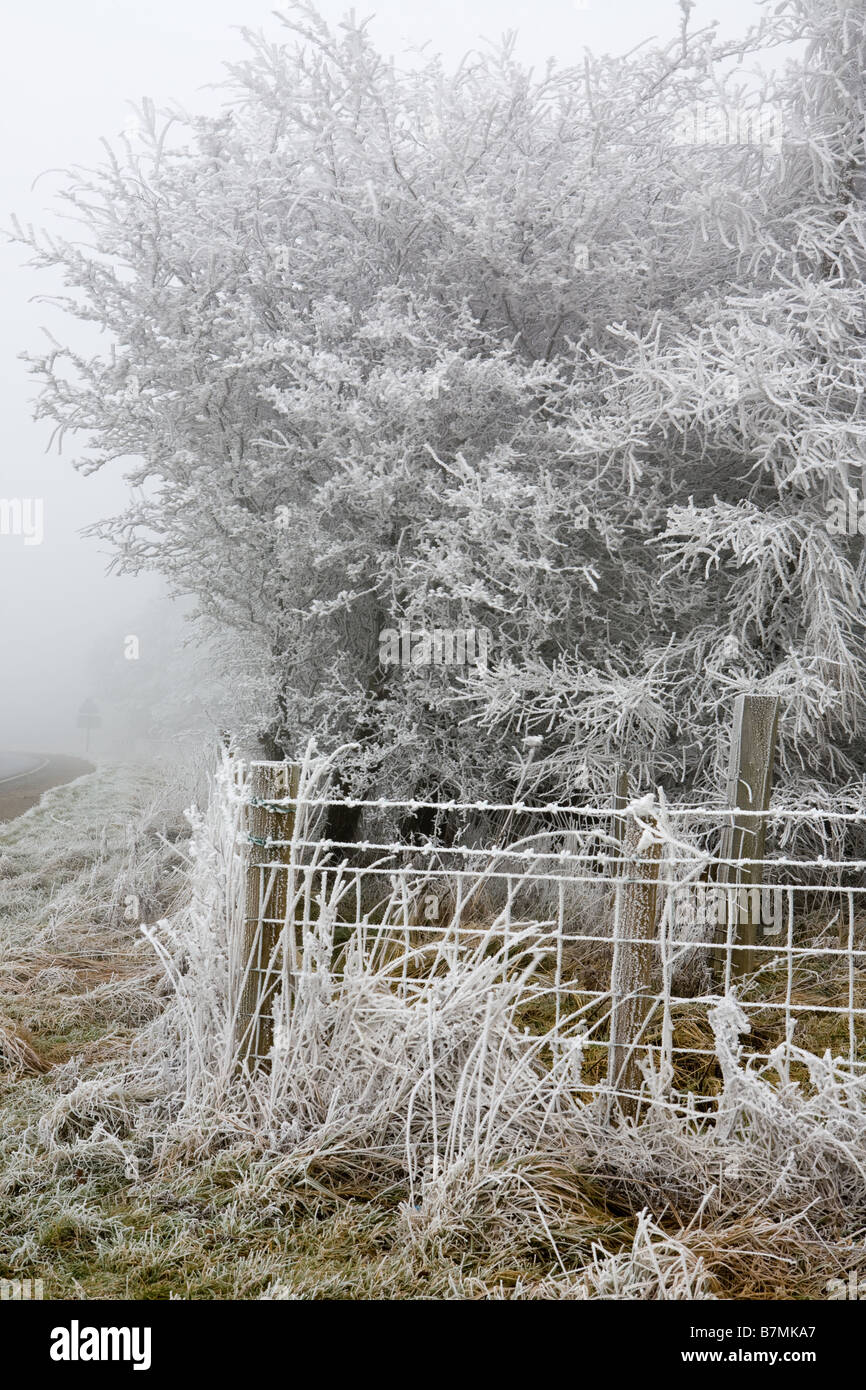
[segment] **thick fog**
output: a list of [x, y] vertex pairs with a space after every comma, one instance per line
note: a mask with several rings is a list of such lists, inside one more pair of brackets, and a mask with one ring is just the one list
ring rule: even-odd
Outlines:
[[[18, 354], [42, 348], [44, 326], [62, 340], [85, 344], [81, 329], [64, 321], [58, 310], [36, 299], [61, 288], [23, 263], [21, 247], [4, 243], [0, 252], [3, 312], [0, 328], [0, 384], [4, 438], [0, 476], [0, 596], [3, 623], [0, 677], [0, 749], [27, 748], [40, 752], [83, 752], [85, 735], [76, 720], [83, 700], [95, 700], [105, 718], [90, 747], [97, 755], [132, 745], [135, 733], [111, 718], [118, 685], [104, 680], [108, 666], [125, 661], [130, 636], [139, 638], [139, 656], [124, 672], [126, 686], [141, 682], [140, 719], [159, 682], [172, 679], [164, 648], [148, 651], [149, 636], [166, 628], [157, 605], [165, 602], [158, 578], [131, 579], [108, 575], [106, 546], [80, 535], [83, 527], [124, 507], [123, 467], [85, 478], [72, 467], [83, 441], [67, 437], [62, 455], [47, 451], [50, 427], [31, 418], [36, 385]], [[278, 29], [269, 0], [153, 0], [145, 7], [122, 0], [48, 0], [36, 7], [15, 6], [6, 13], [0, 91], [5, 141], [1, 178], [4, 227], [13, 211], [23, 221], [59, 230], [57, 195], [65, 166], [98, 162], [100, 137], [111, 139], [133, 121], [128, 103], [148, 94], [158, 104], [211, 110], [220, 97], [207, 85], [220, 82], [223, 63], [243, 56], [242, 38], [233, 25]], [[485, 37], [495, 39], [507, 29], [521, 30], [517, 54], [539, 65], [552, 53], [562, 65], [579, 59], [583, 47], [622, 52], [655, 34], [672, 35], [680, 18], [676, 0], [526, 0], [448, 0], [432, 9], [413, 0], [382, 0], [372, 30], [384, 47], [397, 55], [435, 35], [435, 45], [452, 61]], [[751, 0], [728, 0], [723, 28], [737, 31], [758, 12]], [[328, 19], [337, 20], [348, 8], [339, 0], [320, 0], [319, 8]], [[709, 18], [714, 7], [698, 3], [692, 23]]]

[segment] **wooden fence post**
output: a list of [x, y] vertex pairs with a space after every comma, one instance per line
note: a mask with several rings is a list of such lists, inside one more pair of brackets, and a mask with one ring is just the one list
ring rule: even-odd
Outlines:
[[614, 814], [612, 818], [612, 836], [621, 846], [625, 838], [627, 823], [626, 818], [619, 813], [628, 805], [630, 780], [627, 766], [621, 762], [615, 762], [613, 770], [613, 787], [612, 785]]
[[291, 856], [289, 844], [268, 845], [268, 841], [291, 841], [295, 823], [295, 807], [283, 811], [270, 809], [265, 803], [297, 795], [300, 770], [298, 766], [282, 762], [256, 762], [250, 768], [247, 824], [250, 840], [248, 855], [244, 936], [241, 966], [244, 976], [237, 1025], [239, 1064], [254, 1067], [265, 1062], [273, 1041], [272, 1001], [280, 979], [280, 961], [276, 958], [279, 940], [284, 929], [288, 907], [288, 869], [264, 868], [264, 864], [289, 865]]
[[[766, 828], [764, 816], [733, 816], [722, 833], [718, 882], [721, 889], [720, 905], [724, 905], [719, 931], [719, 949], [716, 956], [717, 973], [723, 978], [729, 930], [732, 939], [731, 969], [734, 976], [741, 977], [754, 969], [760, 922]], [[726, 800], [732, 810], [768, 811], [771, 793], [778, 721], [779, 700], [776, 696], [738, 695], [735, 706]], [[749, 859], [751, 863], [739, 867], [723, 861]]]
[[[611, 975], [611, 1014], [607, 1080], [611, 1092], [639, 1092], [642, 1080], [638, 1060], [639, 1036], [653, 1006], [654, 943], [659, 915], [658, 875], [662, 844], [659, 838], [638, 854], [638, 844], [644, 832], [632, 816], [624, 842], [622, 877], [616, 888], [619, 910], [615, 916], [614, 948]], [[626, 1114], [637, 1114], [637, 1094], [619, 1096], [620, 1109]]]

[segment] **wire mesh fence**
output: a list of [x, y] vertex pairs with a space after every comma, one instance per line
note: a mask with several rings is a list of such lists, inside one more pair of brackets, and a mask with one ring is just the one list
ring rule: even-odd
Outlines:
[[[540, 1063], [569, 1059], [574, 1088], [638, 1116], [647, 1100], [690, 1111], [711, 1111], [722, 1085], [712, 1023], [714, 1007], [733, 992], [748, 1024], [743, 1046], [744, 1065], [773, 1064], [781, 1082], [809, 1081], [811, 1058], [824, 1058], [844, 1081], [866, 1067], [866, 861], [850, 854], [866, 825], [866, 808], [838, 812], [671, 805], [661, 792], [620, 805], [549, 805], [440, 801], [357, 800], [331, 796], [290, 764], [259, 764], [237, 783], [247, 809], [248, 886], [240, 988], [241, 1049], [249, 1064], [266, 1066], [278, 1026], [276, 1003], [288, 1009], [301, 972], [317, 970], [325, 947], [333, 970], [353, 954], [393, 964], [393, 989], [406, 999], [468, 960], [486, 962], [488, 987], [515, 989], [515, 1020], [540, 1043]], [[327, 834], [336, 807], [363, 817], [360, 838], [336, 840]], [[759, 823], [766, 847], [759, 858], [742, 852]], [[405, 832], [423, 816], [432, 833]], [[729, 833], [734, 823], [743, 831], [738, 843]]]

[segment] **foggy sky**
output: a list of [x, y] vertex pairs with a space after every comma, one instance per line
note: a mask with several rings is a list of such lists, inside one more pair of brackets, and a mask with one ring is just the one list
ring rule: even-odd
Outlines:
[[[62, 457], [45, 453], [51, 427], [31, 420], [36, 385], [17, 354], [42, 349], [44, 324], [65, 342], [68, 331], [59, 312], [32, 300], [60, 287], [26, 265], [20, 246], [0, 245], [0, 387], [4, 438], [0, 467], [0, 497], [44, 498], [44, 541], [28, 547], [20, 536], [0, 535], [0, 749], [31, 748], [39, 752], [81, 752], [83, 736], [74, 723], [82, 700], [101, 695], [88, 663], [93, 645], [122, 646], [148, 599], [161, 591], [157, 579], [131, 580], [106, 575], [106, 548], [77, 534], [84, 525], [122, 508], [126, 493], [121, 468], [87, 478], [74, 472], [77, 442], [68, 436]], [[113, 138], [134, 120], [128, 103], [147, 95], [160, 107], [173, 103], [191, 110], [213, 110], [220, 95], [207, 87], [222, 80], [222, 64], [243, 57], [244, 47], [235, 25], [280, 32], [268, 0], [141, 0], [43, 0], [38, 6], [6, 8], [0, 74], [4, 150], [0, 173], [2, 226], [14, 211], [22, 222], [70, 233], [59, 221], [54, 194], [63, 181], [55, 170], [100, 162], [99, 137]], [[485, 37], [494, 40], [507, 29], [521, 30], [517, 55], [539, 66], [552, 54], [562, 66], [579, 59], [583, 48], [622, 53], [650, 36], [672, 37], [681, 19], [677, 0], [589, 0], [588, 10], [577, 0], [441, 0], [434, 8], [415, 0], [383, 0], [358, 14], [377, 13], [371, 31], [385, 50], [396, 54], [432, 38], [432, 49], [455, 61]], [[722, 33], [740, 33], [759, 13], [754, 0], [698, 0], [691, 27], [720, 17]], [[349, 9], [343, 0], [320, 0], [319, 10], [333, 22]]]

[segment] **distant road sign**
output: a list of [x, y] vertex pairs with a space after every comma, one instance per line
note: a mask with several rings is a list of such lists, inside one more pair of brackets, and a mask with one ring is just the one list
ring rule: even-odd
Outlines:
[[103, 722], [97, 706], [93, 699], [88, 698], [82, 704], [79, 710], [77, 720], [77, 726], [86, 730], [85, 751], [89, 751], [91, 730], [99, 728]]
[[86, 699], [82, 704], [79, 710], [77, 722], [79, 728], [96, 728], [101, 726], [102, 720], [95, 702], [91, 699]]

